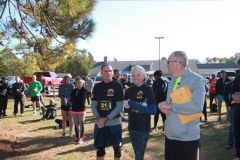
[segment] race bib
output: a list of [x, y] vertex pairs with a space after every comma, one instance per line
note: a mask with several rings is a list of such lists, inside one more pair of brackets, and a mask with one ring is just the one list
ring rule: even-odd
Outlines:
[[111, 102], [109, 101], [100, 101], [100, 110], [104, 111], [112, 109], [111, 108]]

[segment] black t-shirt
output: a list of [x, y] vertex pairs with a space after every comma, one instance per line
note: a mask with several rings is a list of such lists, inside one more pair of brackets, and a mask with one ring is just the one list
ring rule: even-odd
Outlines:
[[[123, 99], [123, 92], [121, 84], [115, 81], [111, 81], [113, 82], [107, 83], [101, 82], [95, 85], [93, 89], [93, 100], [98, 102], [98, 104], [97, 108], [98, 112], [101, 117], [106, 117], [115, 109], [117, 100], [118, 101], [122, 101]], [[118, 114], [115, 118], [119, 117], [119, 115]]]
[[[139, 87], [138, 87], [135, 85], [130, 87], [128, 91], [129, 95], [129, 100], [140, 104], [145, 103], [146, 100], [148, 105], [151, 105], [156, 104], [152, 88], [148, 85], [145, 82], [144, 84]], [[129, 113], [129, 130], [133, 130], [137, 131], [148, 132], [150, 131], [151, 121], [151, 116], [147, 114], [139, 112], [138, 110], [132, 109], [131, 109]]]

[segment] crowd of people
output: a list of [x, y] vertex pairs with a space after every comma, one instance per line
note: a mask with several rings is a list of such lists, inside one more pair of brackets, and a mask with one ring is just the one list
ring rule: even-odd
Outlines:
[[[56, 122], [62, 129], [61, 138], [68, 136], [73, 138], [73, 128], [74, 126], [76, 139], [73, 141], [77, 144], [82, 144], [84, 136], [84, 123], [86, 115], [86, 107], [90, 106], [92, 112], [95, 119], [94, 130], [94, 146], [96, 149], [96, 159], [103, 160], [106, 153], [105, 149], [110, 146], [114, 149], [114, 159], [121, 159], [123, 142], [122, 139], [122, 120], [127, 120], [130, 139], [136, 160], [143, 160], [148, 141], [150, 136], [150, 132], [159, 130], [158, 124], [160, 114], [163, 122], [162, 132], [165, 134], [165, 160], [196, 160], [201, 159], [200, 136], [200, 122], [204, 113], [204, 121], [207, 122], [207, 93], [209, 93], [210, 102], [209, 107], [211, 113], [217, 108], [218, 117], [218, 121], [222, 122], [222, 101], [226, 102], [227, 119], [230, 123], [228, 143], [225, 149], [232, 149], [235, 142], [236, 152], [236, 160], [240, 159], [240, 123], [238, 115], [240, 111], [238, 106], [240, 103], [240, 73], [233, 81], [226, 76], [226, 72], [222, 70], [218, 79], [214, 73], [210, 78], [207, 86], [204, 78], [196, 73], [192, 72], [188, 65], [188, 58], [185, 52], [181, 51], [175, 51], [168, 57], [166, 66], [172, 78], [169, 82], [162, 78], [162, 71], [158, 70], [153, 73], [153, 79], [149, 78], [144, 68], [138, 65], [131, 68], [131, 82], [126, 74], [121, 75], [121, 71], [117, 69], [113, 69], [111, 65], [107, 64], [103, 64], [100, 71], [103, 81], [94, 85], [93, 81], [87, 74], [84, 78], [85, 82], [84, 84], [81, 77], [75, 77], [75, 84], [71, 84], [69, 75], [64, 77], [62, 83], [59, 87], [59, 96], [61, 103], [61, 120], [57, 119]], [[20, 115], [24, 115], [26, 96], [31, 98], [33, 109], [33, 116], [37, 114], [37, 109], [42, 117], [41, 122], [50, 119], [55, 119], [57, 115], [57, 106], [54, 99], [50, 98], [49, 105], [44, 105], [43, 100], [45, 93], [45, 87], [44, 76], [38, 82], [34, 74], [28, 87], [21, 81], [19, 76], [15, 76], [16, 82], [12, 87], [14, 102], [13, 116], [17, 116], [20, 102]], [[0, 118], [7, 116], [6, 112], [8, 99], [9, 89], [6, 79], [6, 77], [2, 77], [2, 84], [0, 87]], [[153, 126], [151, 129], [151, 116], [155, 116]], [[240, 69], [240, 60], [238, 60], [238, 64]], [[69, 127], [69, 131], [67, 133], [67, 127]]]

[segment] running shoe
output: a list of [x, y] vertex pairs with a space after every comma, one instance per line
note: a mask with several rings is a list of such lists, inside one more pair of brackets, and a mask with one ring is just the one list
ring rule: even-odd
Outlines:
[[80, 138], [78, 142], [76, 143], [81, 144], [83, 143], [83, 138]]
[[66, 133], [64, 131], [61, 135], [61, 139], [62, 138], [66, 137]]
[[71, 131], [69, 134], [69, 138], [70, 136], [72, 139], [73, 135]]
[[81, 139], [77, 138], [73, 141], [76, 143], [79, 143], [77, 142]]

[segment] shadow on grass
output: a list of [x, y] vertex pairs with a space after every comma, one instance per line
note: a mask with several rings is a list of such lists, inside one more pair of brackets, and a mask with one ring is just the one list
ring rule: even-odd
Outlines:
[[[83, 146], [79, 145], [81, 146], [77, 148], [72, 150], [69, 150], [65, 152], [58, 153], [57, 155], [65, 155], [70, 153], [79, 152], [87, 152], [96, 150], [96, 147], [95, 149], [94, 144], [91, 144]], [[123, 146], [124, 148], [124, 144], [131, 143], [130, 140], [130, 138], [128, 137], [124, 137], [122, 140], [123, 144]], [[84, 142], [86, 140], [92, 140], [93, 138], [92, 136], [91, 138], [87, 136], [86, 135], [84, 136], [89, 138], [84, 138]], [[93, 137], [93, 133], [89, 133], [92, 135]]]
[[[4, 158], [2, 156], [0, 157], [4, 159], [19, 157], [20, 156], [26, 156], [49, 150], [55, 148], [59, 147], [66, 146], [74, 142], [69, 141], [69, 138], [48, 137], [47, 137], [27, 137], [27, 141], [19, 143], [15, 143], [3, 141], [6, 143], [11, 143], [13, 152], [9, 153], [7, 153], [3, 151], [1, 151], [1, 156], [2, 155], [6, 155], [5, 156]], [[4, 143], [1, 140], [0, 143]], [[26, 149], [30, 147], [32, 148], [30, 149]], [[34, 146], [36, 147], [31, 147]]]
[[26, 124], [33, 123], [40, 122], [40, 119], [35, 119], [33, 120], [29, 120], [18, 122], [18, 123], [22, 124]]

